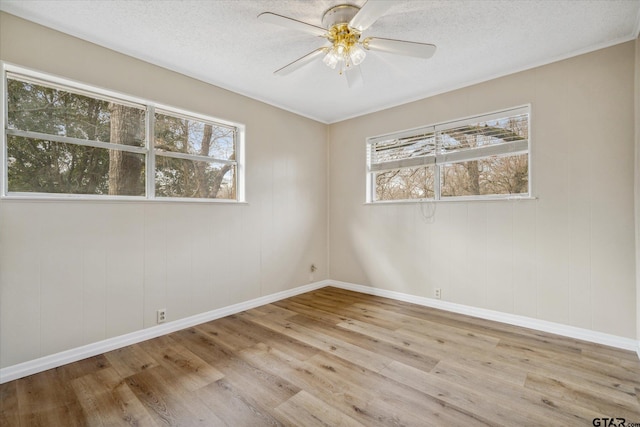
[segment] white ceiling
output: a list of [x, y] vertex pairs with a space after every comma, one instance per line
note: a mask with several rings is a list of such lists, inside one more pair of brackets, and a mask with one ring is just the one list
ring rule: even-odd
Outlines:
[[74, 1], [0, 0], [0, 9], [7, 12], [118, 51], [323, 122], [330, 123], [371, 112], [633, 39], [638, 35], [640, 0], [415, 0], [399, 1], [363, 35], [431, 43], [439, 47], [432, 59], [425, 60], [370, 51], [361, 67], [365, 82], [363, 87], [348, 89], [345, 78], [318, 60], [287, 76], [275, 76], [272, 72], [324, 44], [324, 39], [305, 33], [261, 22], [255, 18], [262, 12], [269, 11], [320, 26], [323, 12], [336, 4], [347, 3], [363, 6], [365, 0], [92, 0]]

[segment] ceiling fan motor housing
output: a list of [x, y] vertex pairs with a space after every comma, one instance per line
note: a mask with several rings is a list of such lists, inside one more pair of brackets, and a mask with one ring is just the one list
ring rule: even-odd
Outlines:
[[347, 4], [342, 4], [333, 7], [327, 10], [324, 14], [322, 18], [322, 24], [325, 28], [330, 29], [335, 25], [342, 24], [348, 24], [352, 19], [358, 12], [360, 8], [356, 6]]

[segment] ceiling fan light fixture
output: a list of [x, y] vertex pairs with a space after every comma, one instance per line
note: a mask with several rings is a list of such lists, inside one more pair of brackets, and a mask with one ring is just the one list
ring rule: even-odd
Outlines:
[[323, 60], [324, 63], [331, 68], [335, 69], [339, 63], [340, 75], [348, 67], [359, 65], [364, 59], [366, 55], [363, 49], [359, 46], [360, 32], [349, 27], [347, 23], [342, 22], [333, 25], [329, 30], [327, 38], [331, 44], [329, 51]]
[[364, 49], [357, 44], [356, 44], [351, 47], [351, 48], [349, 52], [349, 56], [352, 64], [356, 66], [357, 66], [363, 62], [366, 56]]
[[335, 54], [333, 49], [331, 49], [325, 56], [323, 59], [323, 63], [325, 64], [332, 69], [335, 69], [339, 61], [339, 57]]

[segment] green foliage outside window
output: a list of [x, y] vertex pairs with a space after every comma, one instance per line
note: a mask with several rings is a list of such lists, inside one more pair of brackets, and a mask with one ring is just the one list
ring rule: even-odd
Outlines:
[[[165, 112], [154, 114], [153, 147], [149, 147], [146, 140], [148, 107], [110, 99], [25, 78], [10, 76], [7, 80], [7, 107], [6, 140], [7, 188], [9, 194], [24, 193], [82, 195], [136, 196], [143, 197], [147, 195], [147, 179], [152, 179], [155, 197], [204, 198], [237, 199], [236, 128]], [[156, 167], [150, 177], [147, 169], [151, 155]]]

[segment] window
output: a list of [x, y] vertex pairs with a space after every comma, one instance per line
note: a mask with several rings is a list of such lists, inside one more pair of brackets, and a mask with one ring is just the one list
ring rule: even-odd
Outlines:
[[367, 202], [423, 200], [446, 200], [526, 197], [530, 196], [529, 161], [529, 107], [523, 107], [477, 117], [435, 125], [367, 139]]
[[3, 196], [52, 197], [81, 197], [151, 199], [195, 199], [237, 201], [241, 199], [240, 154], [242, 131], [240, 126], [135, 100], [94, 89], [27, 72], [8, 70], [6, 74], [6, 107], [3, 172]]
[[154, 131], [155, 137], [155, 197], [171, 197], [237, 199], [236, 178], [237, 173], [236, 150], [236, 128], [228, 126], [177, 115], [174, 113], [156, 110]]

